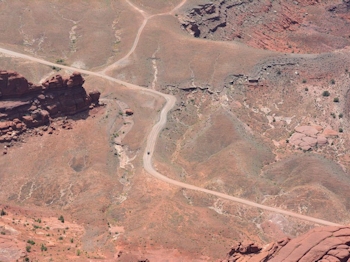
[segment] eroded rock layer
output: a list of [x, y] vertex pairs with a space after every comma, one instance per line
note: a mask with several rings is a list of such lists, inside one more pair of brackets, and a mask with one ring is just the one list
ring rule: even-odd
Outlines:
[[49, 125], [52, 118], [61, 116], [72, 115], [87, 110], [97, 104], [98, 106], [100, 94], [98, 91], [93, 91], [88, 94], [83, 87], [84, 80], [80, 73], [73, 73], [70, 77], [65, 78], [60, 75], [57, 75], [46, 81], [41, 85], [36, 85], [30, 82], [25, 78], [16, 72], [10, 71], [0, 70], [0, 143], [18, 139], [18, 136], [29, 128], [45, 125]]
[[217, 40], [229, 41], [233, 40], [245, 43], [253, 47], [292, 53], [296, 52], [305, 53], [325, 52], [334, 50], [344, 48], [350, 44], [348, 36], [350, 33], [349, 23], [350, 13], [350, 5], [348, 0], [323, 1], [313, 0], [285, 1], [274, 1], [270, 0], [262, 1], [238, 0], [215, 0], [195, 6], [184, 15], [178, 16], [183, 28], [196, 37]]
[[303, 261], [307, 262], [316, 261], [324, 262], [329, 261], [340, 262], [345, 261], [349, 261], [350, 257], [350, 226], [336, 227], [328, 226], [330, 227], [318, 227], [303, 235], [291, 240], [287, 238], [268, 245], [264, 247], [260, 247], [250, 242], [235, 243], [231, 249], [227, 256], [226, 262], [241, 261], [239, 262], [247, 261], [262, 262], [269, 261], [273, 262], [288, 261]]

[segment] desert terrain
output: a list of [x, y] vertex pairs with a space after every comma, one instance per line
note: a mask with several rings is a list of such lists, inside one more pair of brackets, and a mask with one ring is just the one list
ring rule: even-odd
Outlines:
[[[350, 121], [350, 51], [349, 47], [350, 2], [346, 0], [322, 1], [311, 0], [281, 1], [216, 0], [211, 2], [200, 0], [178, 0], [38, 1], [0, 1], [0, 121], [0, 261], [222, 261], [283, 261], [345, 261], [349, 258], [350, 186]], [[18, 116], [18, 106], [29, 106]]]

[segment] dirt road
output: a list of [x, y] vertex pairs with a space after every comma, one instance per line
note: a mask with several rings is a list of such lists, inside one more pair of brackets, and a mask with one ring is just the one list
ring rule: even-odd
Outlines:
[[[143, 164], [146, 171], [153, 176], [167, 183], [184, 188], [198, 191], [213, 195], [222, 198], [246, 205], [281, 214], [293, 217], [318, 224], [325, 225], [339, 226], [339, 224], [303, 215], [289, 211], [263, 205], [250, 201], [203, 188], [202, 188], [171, 179], [161, 174], [155, 170], [152, 164], [152, 158], [155, 146], [160, 132], [164, 127], [167, 121], [167, 114], [174, 106], [177, 99], [173, 96], [161, 93], [157, 91], [139, 86], [119, 80], [101, 73], [94, 72], [53, 63], [37, 58], [2, 48], [0, 48], [1, 53], [12, 56], [51, 66], [54, 66], [69, 70], [76, 71], [85, 74], [100, 77], [127, 87], [136, 91], [142, 91], [152, 93], [161, 96], [166, 100], [166, 104], [161, 111], [159, 120], [153, 127], [148, 137], [145, 151], [143, 157]], [[150, 155], [146, 153], [150, 151]]]
[[[145, 169], [148, 173], [156, 178], [173, 185], [192, 190], [194, 190], [213, 195], [225, 199], [253, 207], [272, 212], [278, 213], [310, 222], [322, 225], [340, 226], [339, 224], [303, 215], [289, 211], [256, 203], [245, 199], [235, 197], [222, 193], [195, 186], [171, 179], [163, 175], [154, 169], [152, 162], [152, 158], [156, 143], [160, 133], [166, 124], [168, 112], [173, 108], [176, 102], [176, 98], [173, 96], [132, 84], [106, 75], [107, 70], [119, 65], [126, 60], [132, 55], [138, 44], [141, 34], [149, 19], [156, 15], [149, 16], [142, 10], [136, 7], [128, 1], [127, 2], [134, 8], [143, 14], [144, 20], [140, 27], [130, 50], [124, 57], [102, 71], [100, 72], [95, 72], [63, 65], [53, 63], [48, 61], [2, 48], [0, 48], [0, 52], [7, 55], [24, 59], [50, 66], [53, 66], [94, 76], [100, 77], [119, 84], [133, 90], [147, 92], [163, 97], [166, 101], [165, 105], [161, 111], [159, 120], [153, 127], [147, 139], [147, 144], [143, 156], [143, 164]], [[158, 15], [170, 15], [184, 4], [185, 4], [186, 0], [184, 0], [170, 12]]]

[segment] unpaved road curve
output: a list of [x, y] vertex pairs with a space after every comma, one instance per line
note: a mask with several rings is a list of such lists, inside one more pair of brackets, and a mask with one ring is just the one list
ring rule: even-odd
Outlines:
[[[147, 139], [146, 149], [143, 156], [143, 164], [146, 171], [154, 177], [172, 185], [213, 195], [225, 199], [246, 205], [268, 211], [278, 213], [310, 222], [330, 226], [341, 226], [339, 224], [299, 214], [289, 211], [260, 204], [247, 200], [235, 197], [222, 193], [214, 191], [188, 184], [168, 178], [155, 170], [152, 164], [152, 158], [156, 142], [161, 130], [162, 130], [167, 121], [167, 114], [174, 106], [177, 99], [173, 96], [169, 95], [153, 90], [122, 81], [118, 79], [99, 73], [53, 63], [37, 58], [2, 48], [0, 48], [0, 52], [13, 57], [17, 57], [50, 66], [54, 66], [69, 70], [76, 71], [85, 74], [100, 77], [127, 87], [134, 90], [146, 92], [161, 96], [166, 100], [166, 104], [161, 111], [159, 120], [153, 127]], [[146, 153], [150, 151], [150, 154]]]

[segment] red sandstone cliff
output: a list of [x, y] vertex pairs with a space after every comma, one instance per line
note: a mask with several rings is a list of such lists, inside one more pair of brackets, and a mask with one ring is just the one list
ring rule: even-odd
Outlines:
[[17, 140], [19, 135], [24, 132], [28, 128], [44, 125], [49, 125], [51, 119], [59, 116], [72, 115], [87, 110], [94, 105], [98, 105], [100, 94], [97, 90], [87, 94], [83, 86], [84, 80], [80, 73], [73, 73], [70, 77], [65, 78], [60, 75], [57, 75], [46, 81], [41, 85], [35, 85], [19, 74], [13, 71], [0, 70], [0, 142], [8, 142], [12, 140]]

